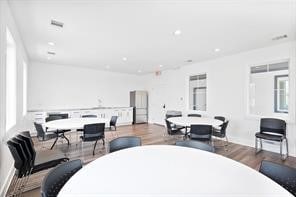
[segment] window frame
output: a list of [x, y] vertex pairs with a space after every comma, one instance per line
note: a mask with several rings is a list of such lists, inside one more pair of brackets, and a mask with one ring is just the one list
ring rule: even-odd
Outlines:
[[[284, 113], [288, 114], [289, 112], [289, 102], [288, 105], [288, 110], [280, 110], [279, 107], [280, 107], [279, 100], [280, 98], [279, 97], [280, 93], [279, 88], [279, 79], [282, 78], [288, 78], [288, 83], [289, 81], [289, 74], [285, 75], [276, 75], [274, 78], [274, 89], [276, 92], [274, 95], [274, 112], [277, 113]], [[290, 91], [290, 86], [289, 84], [289, 90], [287, 91]], [[290, 100], [289, 98], [288, 100]], [[289, 96], [290, 98], [290, 95]]]
[[[207, 83], [208, 77], [208, 75], [205, 71], [204, 73], [194, 74], [190, 74], [188, 78], [187, 77], [188, 83], [187, 81], [188, 85], [188, 94], [186, 95], [190, 96], [188, 98], [188, 110], [194, 111], [197, 112], [206, 112], [208, 107], [207, 93], [208, 95], [207, 87], [208, 81]], [[194, 99], [196, 98], [196, 94], [194, 94], [194, 90], [196, 90], [197, 89], [203, 89], [207, 90], [204, 92], [206, 93], [205, 96], [205, 110], [193, 109], [196, 107], [196, 103]], [[201, 75], [205, 75], [206, 83], [205, 81], [205, 86], [199, 87], [197, 87], [193, 88], [193, 93], [191, 96], [190, 87], [190, 80], [191, 82], [190, 78], [194, 76], [203, 76]], [[192, 100], [193, 98], [192, 104], [193, 104], [191, 107], [190, 102], [191, 97], [193, 97]]]

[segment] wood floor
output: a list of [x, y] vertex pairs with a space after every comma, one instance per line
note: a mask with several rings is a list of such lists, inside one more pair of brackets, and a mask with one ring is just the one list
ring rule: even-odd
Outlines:
[[[268, 160], [288, 165], [296, 168], [296, 157], [289, 157], [283, 162], [278, 154], [266, 151], [255, 154], [254, 148], [232, 143], [230, 142], [226, 151], [221, 145], [223, 141], [216, 140], [215, 143], [216, 153], [240, 162], [254, 169], [258, 170], [262, 160]], [[62, 151], [65, 155], [71, 159], [81, 159], [85, 165], [97, 158], [107, 154], [107, 151], [105, 147], [108, 147], [108, 143], [104, 148], [102, 144], [98, 144], [95, 157], [92, 155], [93, 143], [82, 143], [78, 140], [76, 132], [73, 132], [66, 135], [70, 138], [71, 144], [68, 148], [66, 140], [60, 140], [53, 150], [49, 150], [53, 140], [41, 143], [34, 139], [35, 149], [38, 151]], [[132, 135], [141, 137], [143, 145], [156, 144], [175, 144], [175, 139], [169, 136], [164, 136], [165, 128], [159, 125], [147, 124], [138, 124], [140, 125], [124, 126], [118, 127], [117, 132], [116, 130], [118, 136], [125, 136]], [[28, 197], [40, 197], [40, 184], [47, 171], [31, 176], [26, 187], [26, 191], [23, 196]], [[106, 131], [107, 141], [115, 137], [114, 133]]]

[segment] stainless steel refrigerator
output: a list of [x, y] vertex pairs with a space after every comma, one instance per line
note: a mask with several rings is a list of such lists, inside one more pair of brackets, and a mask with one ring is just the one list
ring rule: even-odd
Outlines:
[[134, 124], [141, 123], [147, 123], [148, 121], [148, 93], [145, 91], [131, 91], [130, 94], [130, 107], [133, 107], [133, 122]]

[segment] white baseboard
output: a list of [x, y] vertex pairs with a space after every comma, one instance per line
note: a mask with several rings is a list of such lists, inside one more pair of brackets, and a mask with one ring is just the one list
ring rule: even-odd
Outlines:
[[11, 166], [13, 167], [11, 167], [7, 176], [5, 179], [4, 183], [0, 189], [0, 196], [6, 196], [8, 190], [11, 182], [15, 173], [15, 169], [13, 165]]

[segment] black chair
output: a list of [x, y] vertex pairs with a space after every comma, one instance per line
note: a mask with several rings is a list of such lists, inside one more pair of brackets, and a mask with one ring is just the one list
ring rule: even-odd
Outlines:
[[166, 134], [168, 134], [170, 136], [184, 136], [185, 138], [186, 133], [184, 134], [181, 130], [185, 127], [175, 128], [177, 127], [172, 127], [171, 121], [170, 123], [167, 119], [165, 119], [166, 125], [166, 130], [167, 130]]
[[190, 127], [189, 136], [190, 134], [190, 139], [195, 140], [203, 141], [207, 141], [212, 143], [212, 135], [213, 127], [210, 125], [191, 125]]
[[66, 140], [68, 144], [68, 147], [70, 143], [68, 138], [65, 136], [64, 131], [57, 131], [59, 130], [49, 131], [45, 132], [42, 125], [35, 122], [34, 124], [37, 132], [37, 136], [38, 140], [43, 141], [47, 141], [52, 139], [56, 139], [55, 140], [50, 149], [53, 149], [59, 137], [66, 139]]
[[47, 141], [53, 139], [55, 139], [57, 135], [56, 133], [49, 132], [45, 132], [42, 125], [38, 123], [34, 122], [34, 125], [37, 132], [37, 139], [40, 141]]
[[[288, 141], [286, 137], [286, 123], [284, 120], [272, 118], [262, 118], [260, 121], [260, 132], [255, 133], [255, 145], [256, 153], [260, 152], [262, 149], [262, 139], [264, 140], [275, 141], [280, 143], [280, 154], [282, 159], [285, 160], [288, 156], [289, 152], [288, 151]], [[282, 151], [283, 141], [285, 141], [286, 147], [286, 155], [287, 156], [283, 155]], [[260, 148], [258, 151], [258, 139], [260, 139]]]
[[109, 153], [110, 153], [124, 149], [139, 146], [141, 146], [141, 139], [140, 137], [132, 136], [124, 136], [126, 137], [121, 137], [114, 139], [109, 142]]
[[119, 116], [112, 116], [109, 124], [110, 128], [109, 126], [110, 131], [112, 126], [115, 128], [115, 132], [117, 128], [116, 129], [116, 125], [118, 117]]
[[59, 157], [55, 155], [53, 160], [47, 160], [38, 164], [35, 150], [32, 146], [31, 138], [22, 134], [20, 134], [15, 137], [7, 141], [7, 144], [14, 160], [14, 165], [16, 169], [16, 172], [11, 184], [14, 186], [13, 194], [15, 195], [21, 194], [27, 182], [30, 175], [40, 171], [54, 167], [61, 163], [70, 160], [65, 157]]
[[45, 177], [41, 185], [41, 196], [44, 197], [56, 197], [62, 188], [72, 176], [82, 168], [82, 164], [81, 160], [77, 159], [79, 160], [75, 160], [64, 163], [51, 170]]
[[294, 168], [283, 165], [268, 161], [264, 160], [261, 163], [261, 165], [259, 171], [260, 172], [274, 181], [290, 192], [292, 194], [295, 196], [296, 196], [296, 169]]
[[103, 141], [103, 145], [105, 145], [105, 123], [97, 123], [95, 124], [90, 124], [84, 125], [83, 134], [83, 136], [80, 136], [80, 137], [84, 143], [85, 142], [95, 141], [94, 147], [93, 150], [93, 155], [95, 155], [95, 150], [97, 143], [98, 140], [102, 140]]
[[97, 115], [83, 115], [80, 117], [85, 118], [97, 118]]
[[210, 152], [215, 152], [215, 148], [212, 146], [206, 143], [201, 142], [192, 140], [184, 140], [182, 141], [176, 141], [176, 145], [179, 146], [193, 148], [202, 150]]
[[219, 129], [213, 128], [212, 136], [213, 135], [215, 137], [221, 138], [225, 138], [226, 139], [226, 143], [224, 143], [224, 148], [226, 149], [227, 144], [228, 146], [228, 139], [226, 133], [226, 131], [229, 121], [225, 121], [221, 126], [221, 128]]
[[186, 116], [191, 117], [203, 117], [199, 114], [189, 114]]

